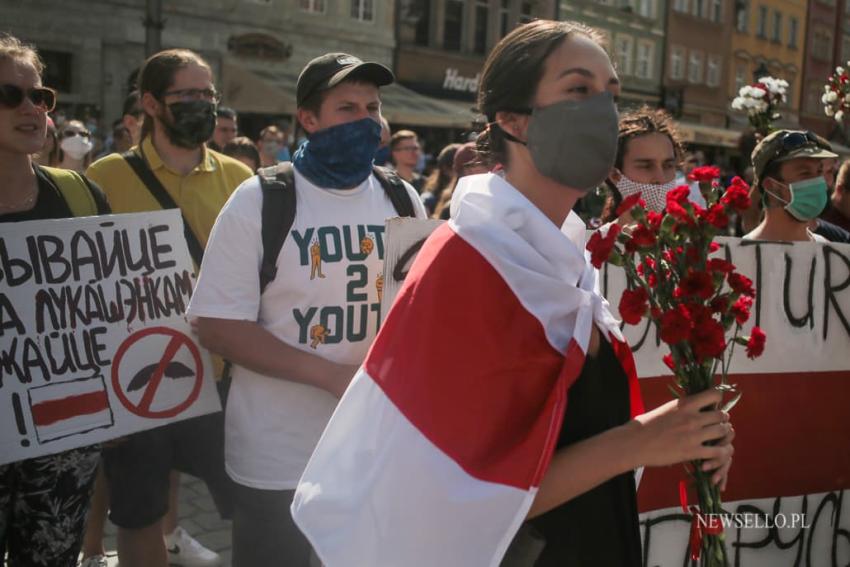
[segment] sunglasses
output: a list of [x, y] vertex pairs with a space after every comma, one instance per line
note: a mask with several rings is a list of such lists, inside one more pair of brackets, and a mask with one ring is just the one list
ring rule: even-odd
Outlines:
[[90, 138], [91, 136], [90, 132], [71, 129], [69, 129], [62, 132], [62, 138], [68, 138], [76, 136], [80, 136], [86, 138]]
[[19, 107], [23, 102], [25, 98], [29, 99], [34, 105], [47, 112], [51, 111], [55, 108], [56, 100], [56, 91], [46, 87], [36, 87], [25, 90], [15, 85], [9, 84], [0, 85], [0, 105], [13, 109]]
[[776, 155], [778, 155], [782, 152], [789, 152], [794, 151], [803, 147], [814, 145], [819, 146], [819, 142], [816, 136], [810, 131], [804, 132], [789, 132], [783, 135], [781, 140], [782, 144], [780, 148], [777, 148]]

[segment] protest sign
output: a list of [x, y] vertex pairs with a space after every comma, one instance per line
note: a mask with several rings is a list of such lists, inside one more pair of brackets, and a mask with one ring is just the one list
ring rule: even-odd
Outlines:
[[[842, 503], [850, 494], [850, 420], [845, 418], [850, 402], [850, 251], [850, 245], [742, 241], [734, 238], [720, 238], [720, 255], [734, 263], [738, 271], [752, 278], [758, 291], [744, 335], [756, 324], [768, 334], [764, 356], [750, 361], [741, 347], [735, 350], [730, 379], [744, 394], [731, 413], [736, 432], [734, 463], [723, 502], [728, 512], [726, 534], [730, 560], [736, 565], [761, 566], [809, 564], [811, 558], [845, 565], [850, 559], [850, 511]], [[638, 492], [645, 565], [687, 565], [691, 516], [683, 511], [679, 495], [678, 482], [685, 477], [681, 466], [645, 469]], [[653, 408], [670, 400], [671, 373], [661, 360], [668, 351], [647, 320], [641, 325], [623, 328], [633, 350], [646, 408]], [[437, 225], [413, 219], [388, 220], [385, 274], [389, 274], [382, 312], [386, 314], [423, 241]], [[627, 280], [621, 269], [605, 264], [599, 275], [600, 289], [615, 313]]]
[[183, 224], [178, 210], [138, 214], [0, 224], [0, 405], [7, 410], [0, 413], [0, 464], [58, 452], [103, 441], [221, 409], [208, 353], [198, 347], [185, 315], [196, 278], [184, 239]]

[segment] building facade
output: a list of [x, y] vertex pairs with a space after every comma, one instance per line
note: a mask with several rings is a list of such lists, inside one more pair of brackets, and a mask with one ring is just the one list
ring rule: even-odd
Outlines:
[[[172, 0], [162, 3], [163, 27], [161, 37], [162, 48], [181, 47], [198, 51], [212, 65], [224, 103], [245, 114], [290, 115], [294, 113], [295, 81], [305, 62], [328, 51], [342, 51], [389, 65], [393, 64], [395, 7], [393, 3], [368, 0]], [[47, 62], [45, 83], [58, 88], [63, 109], [68, 116], [94, 116], [104, 127], [120, 116], [123, 100], [131, 87], [132, 77], [145, 58], [145, 30], [146, 0], [29, 0], [25, 2], [3, 2], [0, 6], [0, 28], [36, 45]]]
[[664, 63], [664, 24], [668, 0], [560, 0], [558, 19], [579, 21], [597, 29], [604, 34], [622, 83], [621, 108], [646, 104], [653, 107], [660, 105], [662, 95], [662, 78]]
[[[734, 97], [742, 86], [752, 83], [762, 76], [768, 75], [785, 80], [789, 83], [787, 104], [779, 110], [783, 117], [775, 125], [782, 127], [799, 127], [801, 102], [803, 90], [803, 73], [806, 35], [807, 11], [807, 0], [738, 0], [735, 6], [731, 44], [728, 97]], [[735, 127], [745, 128], [748, 122], [744, 113], [731, 113], [731, 122]]]

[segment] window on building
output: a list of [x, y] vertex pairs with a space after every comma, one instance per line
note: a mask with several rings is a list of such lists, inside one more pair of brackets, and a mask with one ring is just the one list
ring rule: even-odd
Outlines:
[[510, 30], [510, 0], [500, 0], [499, 22], [500, 30], [500, 37], [504, 37]]
[[808, 83], [806, 87], [805, 99], [804, 104], [804, 108], [807, 113], [822, 115], [823, 113], [823, 107], [821, 99], [823, 95], [823, 83], [814, 81]]
[[670, 53], [670, 80], [681, 80], [685, 78], [685, 49], [680, 46], [672, 46]]
[[655, 18], [654, 0], [636, 0], [637, 4], [637, 13], [641, 16], [647, 18]]
[[774, 10], [773, 17], [773, 28], [772, 41], [776, 43], [781, 43], [782, 31], [782, 14], [778, 10]]
[[533, 20], [532, 13], [532, 2], [527, 0], [521, 1], [520, 13], [520, 17], [519, 19], [520, 23], [527, 23]]
[[631, 75], [633, 66], [633, 49], [634, 41], [632, 37], [627, 35], [618, 34], [616, 38], [616, 61], [617, 59], [618, 72], [623, 75]]
[[832, 52], [832, 34], [828, 29], [822, 28], [816, 28], [812, 37], [812, 56], [817, 59], [823, 61], [830, 61]]
[[700, 17], [704, 16], [705, 2], [707, 0], [691, 0], [691, 14], [694, 16]]
[[757, 25], [757, 36], [760, 38], [767, 38], [767, 29], [768, 7], [761, 5], [763, 6], [759, 6]]
[[844, 62], [850, 60], [850, 36], [844, 35], [842, 39], [842, 45], [841, 56], [840, 61]]
[[369, 22], [373, 21], [374, 17], [373, 0], [351, 0], [351, 17], [358, 20]]
[[723, 0], [711, 0], [711, 11], [710, 16], [713, 21], [717, 23], [721, 23], [723, 18]]
[[[786, 91], [786, 100], [783, 106], [789, 108], [793, 108], [793, 102], [794, 84], [796, 76], [794, 75], [788, 75], [784, 78], [788, 84]], [[821, 84], [821, 90], [822, 88], [822, 82]]]
[[797, 39], [799, 22], [797, 18], [791, 17], [789, 21], [789, 26], [788, 47], [795, 49], [797, 48]]
[[737, 0], [735, 4], [736, 16], [736, 31], [744, 33], [748, 32], [749, 9], [749, 0]]
[[710, 54], [707, 59], [706, 82], [707, 86], [712, 87], [718, 87], [721, 81], [722, 61], [720, 55]]
[[743, 87], [748, 84], [749, 71], [748, 67], [746, 63], [737, 63], [735, 70], [735, 95], [737, 96], [738, 91]]
[[68, 93], [72, 92], [73, 62], [73, 53], [38, 49], [45, 66], [43, 77], [43, 84], [56, 90], [62, 93]]
[[474, 47], [473, 45], [474, 53], [485, 54], [487, 49], [487, 33], [489, 25], [489, 2], [486, 0], [476, 0], [475, 9]]
[[323, 14], [325, 11], [325, 0], [299, 0], [301, 10], [312, 13], [318, 13]]
[[447, 0], [445, 4], [443, 47], [447, 50], [460, 51], [462, 43], [463, 20], [464, 4], [464, 0]]
[[637, 42], [636, 57], [636, 63], [635, 74], [638, 78], [647, 79], [651, 79], [653, 76], [653, 67], [654, 43], [650, 41], [642, 40]]
[[698, 51], [691, 51], [689, 56], [688, 73], [688, 81], [693, 84], [698, 84], [703, 82], [703, 53]]
[[674, 0], [673, 5], [673, 9], [678, 12], [682, 12], [684, 13], [688, 12], [688, 4], [689, 4], [688, 0]]

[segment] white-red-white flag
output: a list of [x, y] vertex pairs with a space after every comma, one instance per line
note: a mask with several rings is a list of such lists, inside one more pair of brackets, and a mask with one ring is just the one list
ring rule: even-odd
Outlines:
[[629, 377], [633, 416], [643, 411], [632, 358], [606, 302], [595, 290], [597, 274], [584, 258], [584, 224], [572, 213], [561, 230], [500, 176], [489, 174], [464, 178], [458, 188], [452, 221], [438, 228], [421, 250], [367, 357], [331, 419], [299, 483], [292, 508], [294, 518], [327, 567], [497, 566], [532, 504], [559, 435], [569, 387], [581, 371], [593, 323], [607, 334]]

